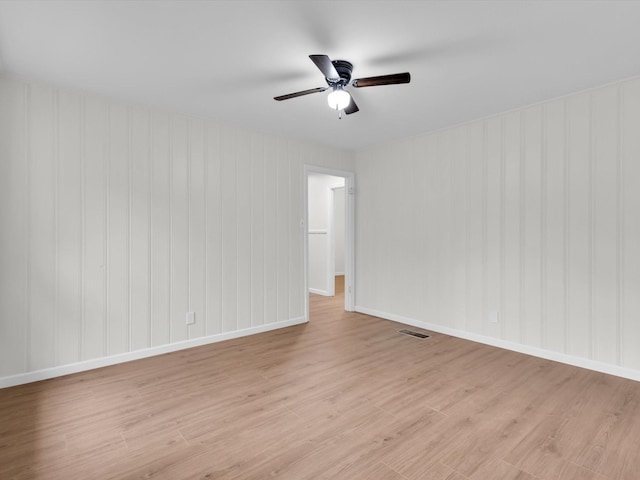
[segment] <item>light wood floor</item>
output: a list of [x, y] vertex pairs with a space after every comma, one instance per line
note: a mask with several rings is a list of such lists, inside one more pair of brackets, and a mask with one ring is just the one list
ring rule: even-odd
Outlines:
[[307, 324], [43, 382], [0, 390], [0, 479], [9, 479], [305, 479], [394, 480], [407, 479], [454, 480], [611, 479], [640, 479], [640, 384], [438, 334], [424, 341], [397, 333], [401, 325], [368, 316], [343, 312], [343, 296], [332, 298], [311, 296], [311, 321]]

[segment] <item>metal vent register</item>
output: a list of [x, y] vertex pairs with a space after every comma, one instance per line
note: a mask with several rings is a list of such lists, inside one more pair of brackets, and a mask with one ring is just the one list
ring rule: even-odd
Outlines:
[[411, 336], [422, 339], [429, 338], [429, 335], [404, 329], [398, 331], [399, 333]]

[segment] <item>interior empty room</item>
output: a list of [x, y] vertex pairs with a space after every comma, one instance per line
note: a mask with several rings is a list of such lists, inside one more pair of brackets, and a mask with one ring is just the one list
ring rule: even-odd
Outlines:
[[216, 1], [0, 0], [0, 480], [78, 479], [619, 480], [640, 479], [640, 263], [640, 2], [619, 0], [300, 1], [276, 0]]

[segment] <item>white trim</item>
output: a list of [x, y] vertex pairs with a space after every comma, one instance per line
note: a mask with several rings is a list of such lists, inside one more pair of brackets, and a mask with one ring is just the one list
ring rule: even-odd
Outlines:
[[330, 294], [330, 292], [313, 288], [309, 288], [309, 293], [311, 293], [324, 296], [334, 296]]
[[344, 170], [329, 168], [318, 166], [306, 164], [304, 166], [305, 173], [315, 173], [327, 175], [331, 176], [342, 177], [346, 179], [354, 175], [353, 171], [348, 171]]
[[336, 270], [335, 275], [336, 276], [343, 276], [346, 274], [343, 272], [337, 272]]
[[303, 316], [293, 319], [257, 326], [235, 331], [216, 334], [160, 346], [148, 348], [130, 352], [49, 368], [0, 378], [0, 388], [4, 388], [48, 379], [71, 374], [141, 359], [172, 352], [219, 342], [301, 324], [307, 321]]
[[355, 265], [355, 183], [355, 175], [353, 174], [345, 178], [345, 310], [350, 311], [355, 311], [356, 274]]
[[325, 279], [329, 296], [335, 296], [335, 283], [334, 272], [335, 268], [334, 251], [334, 227], [333, 197], [334, 193], [331, 186], [329, 187], [327, 197], [327, 223], [328, 227], [327, 248], [327, 257], [326, 262], [327, 266], [326, 273], [326, 279]]
[[412, 326], [484, 344], [541, 358], [616, 376], [633, 380], [640, 381], [640, 370], [631, 369], [619, 366], [547, 350], [465, 331], [421, 321], [360, 306], [356, 306], [355, 311], [361, 313]]
[[328, 223], [329, 227], [328, 260], [327, 279], [328, 291], [331, 296], [335, 296], [335, 220], [334, 216], [335, 202], [335, 190], [339, 188], [344, 188], [346, 193], [346, 178], [341, 183], [329, 186], [328, 205]]

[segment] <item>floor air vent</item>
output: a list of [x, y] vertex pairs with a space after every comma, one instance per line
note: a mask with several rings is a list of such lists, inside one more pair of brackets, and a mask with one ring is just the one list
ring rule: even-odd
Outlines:
[[397, 331], [400, 333], [422, 339], [429, 338], [429, 335], [424, 334], [417, 332], [412, 331], [404, 329]]

